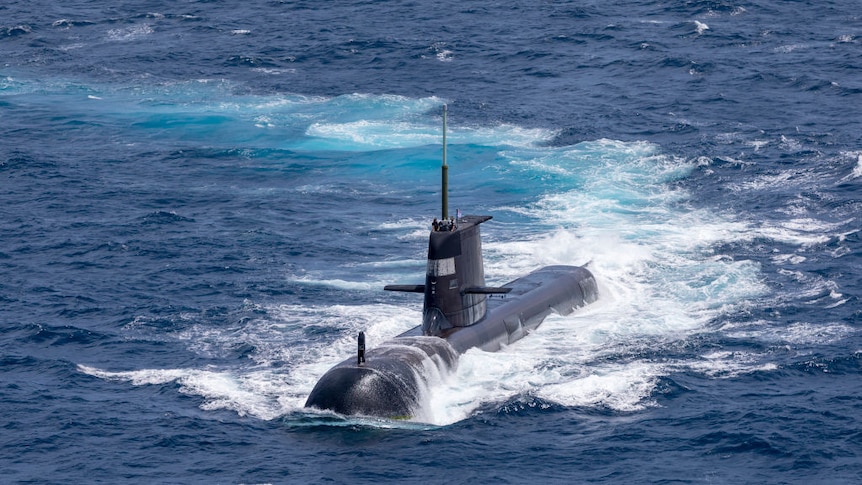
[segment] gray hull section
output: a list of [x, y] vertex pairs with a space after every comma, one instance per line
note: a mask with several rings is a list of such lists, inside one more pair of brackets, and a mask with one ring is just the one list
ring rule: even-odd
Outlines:
[[346, 415], [361, 415], [400, 419], [413, 417], [421, 406], [428, 383], [432, 378], [444, 376], [456, 368], [458, 356], [472, 348], [495, 351], [520, 339], [537, 327], [551, 313], [567, 315], [576, 309], [596, 300], [598, 295], [595, 279], [586, 268], [573, 266], [551, 266], [537, 270], [504, 286], [512, 290], [503, 297], [489, 299], [487, 315], [471, 326], [453, 328], [441, 336], [422, 336], [421, 325], [369, 351], [364, 364], [358, 364], [356, 359], [349, 359], [335, 366], [320, 379], [309, 396], [305, 405]]
[[490, 299], [488, 313], [483, 320], [469, 327], [459, 328], [446, 338], [457, 352], [462, 353], [474, 347], [493, 352], [520, 339], [540, 325], [549, 314], [554, 313], [567, 316], [576, 309], [597, 300], [596, 282], [592, 274], [586, 268], [570, 266], [550, 266], [535, 271], [504, 286], [511, 287], [512, 291], [500, 299]]

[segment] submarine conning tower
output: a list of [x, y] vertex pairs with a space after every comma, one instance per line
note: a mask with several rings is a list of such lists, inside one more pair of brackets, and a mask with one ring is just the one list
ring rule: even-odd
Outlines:
[[443, 336], [453, 328], [470, 326], [483, 318], [487, 310], [487, 295], [489, 291], [485, 286], [485, 281], [479, 224], [492, 218], [489, 216], [466, 216], [453, 221], [446, 222], [432, 229], [429, 238], [426, 278], [424, 288], [424, 299], [422, 329], [423, 335]]
[[424, 292], [423, 318], [421, 328], [423, 335], [445, 337], [454, 329], [473, 325], [485, 317], [487, 310], [487, 294], [508, 293], [512, 288], [490, 288], [485, 286], [484, 267], [479, 224], [491, 220], [492, 216], [460, 216], [456, 219], [448, 216], [448, 168], [446, 156], [446, 136], [447, 106], [443, 105], [443, 140], [441, 180], [442, 221], [434, 220], [429, 238], [425, 285], [387, 285], [384, 289], [393, 291]]

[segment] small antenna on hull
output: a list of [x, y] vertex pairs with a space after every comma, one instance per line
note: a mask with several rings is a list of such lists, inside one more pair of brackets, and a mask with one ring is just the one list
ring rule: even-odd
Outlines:
[[361, 365], [366, 362], [365, 355], [366, 346], [365, 345], [365, 336], [364, 332], [360, 331], [358, 335], [358, 348], [357, 361], [357, 365]]
[[442, 161], [442, 218], [444, 221], [448, 219], [448, 168], [446, 154], [447, 111], [447, 105], [443, 104], [443, 138]]

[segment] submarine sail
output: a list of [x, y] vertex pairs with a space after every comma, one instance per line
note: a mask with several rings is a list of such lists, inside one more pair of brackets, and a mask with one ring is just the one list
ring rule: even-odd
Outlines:
[[[595, 277], [585, 267], [560, 265], [543, 267], [500, 287], [487, 287], [485, 280], [480, 228], [491, 216], [460, 216], [456, 218], [448, 215], [448, 170], [445, 139], [447, 110], [445, 104], [443, 110], [442, 218], [432, 222], [429, 238], [425, 283], [421, 285], [387, 285], [384, 290], [422, 293], [424, 297], [421, 325], [366, 351], [363, 332], [359, 337], [359, 357], [346, 359], [325, 373], [311, 391], [305, 406], [347, 415], [362, 415], [396, 419], [408, 419], [419, 413], [428, 384], [457, 368], [458, 356], [472, 348], [493, 352], [520, 339], [537, 327], [551, 313], [565, 315], [599, 298]], [[488, 299], [490, 294], [501, 298]]]

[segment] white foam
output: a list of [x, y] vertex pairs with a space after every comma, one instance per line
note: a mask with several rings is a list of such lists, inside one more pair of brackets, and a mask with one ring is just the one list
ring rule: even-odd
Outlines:
[[803, 49], [809, 47], [805, 44], [787, 44], [789, 45], [784, 45], [774, 48], [775, 51], [781, 53], [790, 53], [796, 50]]
[[[448, 48], [447, 44], [444, 42], [436, 42], [427, 49], [434, 54], [433, 58], [441, 62], [451, 62], [454, 58], [454, 54], [452, 50]], [[421, 58], [426, 59], [429, 57], [424, 55]]]
[[65, 52], [66, 52], [83, 48], [86, 45], [83, 43], [70, 43], [72, 44], [67, 44], [58, 46], [58, 50]]
[[374, 290], [378, 290], [385, 285], [385, 281], [351, 281], [337, 278], [331, 279], [318, 279], [307, 276], [303, 276], [288, 279], [292, 282], [310, 286], [322, 286], [345, 290], [359, 290], [363, 291]]
[[[322, 149], [358, 151], [415, 147], [427, 145], [436, 145], [440, 143], [440, 128], [437, 124], [418, 123], [413, 121], [371, 120], [363, 120], [339, 123], [327, 122], [313, 123], [307, 130], [305, 134], [315, 139], [299, 146]], [[494, 127], [453, 127], [447, 134], [448, 142], [452, 144], [474, 144], [492, 146], [501, 144], [524, 147], [548, 141], [554, 136], [554, 132], [542, 129], [527, 129], [511, 125], [502, 124]]]
[[160, 385], [175, 382], [180, 385], [179, 392], [189, 395], [201, 396], [205, 399], [200, 408], [207, 410], [225, 409], [233, 411], [242, 416], [250, 415], [261, 419], [270, 420], [282, 415], [292, 407], [274, 398], [283, 387], [283, 383], [271, 372], [261, 372], [238, 375], [230, 371], [203, 370], [197, 369], [147, 369], [123, 372], [110, 372], [79, 364], [78, 371], [107, 380], [127, 381], [136, 386], [149, 385]]
[[111, 29], [107, 32], [108, 40], [125, 42], [137, 40], [153, 33], [154, 31], [152, 27], [148, 24], [142, 24], [125, 28]]
[[[834, 234], [853, 220], [830, 222], [812, 216], [809, 207], [809, 201], [800, 195], [788, 202], [786, 206], [778, 210], [791, 217], [781, 220], [767, 220], [750, 222], [747, 232], [751, 238], [764, 238], [805, 248], [812, 245], [821, 244], [841, 235]], [[781, 172], [765, 174], [733, 184], [729, 184], [728, 188], [735, 192], [753, 192], [772, 191], [778, 186], [785, 190], [792, 187], [807, 188], [820, 184], [823, 176], [811, 170], [790, 169]], [[851, 174], [840, 181], [845, 182], [854, 177]]]
[[862, 153], [858, 153], [856, 160], [856, 164], [853, 169], [850, 176], [853, 178], [857, 178], [862, 177]]
[[401, 240], [424, 240], [427, 236], [430, 226], [430, 222], [425, 219], [403, 219], [395, 221], [385, 221], [378, 224], [376, 228], [380, 230], [389, 231], [396, 234], [395, 237]]
[[648, 399], [658, 377], [665, 373], [661, 366], [641, 361], [613, 364], [598, 364], [595, 359], [617, 352], [620, 336], [604, 322], [596, 322], [595, 317], [603, 311], [591, 308], [570, 318], [552, 317], [528, 337], [494, 354], [471, 349], [462, 357], [457, 372], [441, 385], [431, 390], [432, 422], [441, 425], [453, 423], [473, 415], [479, 408], [489, 403], [501, 403], [516, 399], [529, 399], [537, 398], [567, 406], [605, 407], [624, 412], [635, 411], [651, 405]]
[[830, 240], [831, 236], [824, 231], [831, 227], [834, 228], [834, 225], [813, 219], [796, 219], [792, 220], [763, 222], [760, 227], [752, 227], [750, 235], [768, 238], [777, 241], [805, 247], [824, 243]]
[[379, 121], [360, 120], [355, 122], [339, 123], [316, 123], [311, 125], [305, 133], [309, 136], [333, 141], [333, 147], [343, 150], [349, 146], [353, 146], [357, 149], [405, 148], [439, 143], [439, 128], [437, 134], [427, 127], [412, 125], [406, 122], [398, 123]]
[[270, 75], [275, 75], [292, 74], [297, 72], [297, 70], [293, 68], [279, 68], [259, 67], [250, 69], [254, 72]]
[[760, 322], [746, 325], [742, 328], [735, 329], [731, 328], [724, 329], [728, 338], [753, 339], [774, 344], [789, 344], [795, 346], [818, 345], [830, 345], [856, 333], [855, 329], [845, 324], [830, 322], [817, 323], [799, 322], [786, 326], [776, 327], [769, 322]]
[[605, 407], [624, 412], [638, 411], [655, 404], [648, 400], [655, 387], [658, 377], [666, 373], [662, 366], [652, 363], [636, 361], [632, 363], [616, 365], [592, 366], [588, 375], [545, 385], [541, 387], [537, 395], [542, 398], [568, 406], [591, 407]]
[[762, 148], [769, 145], [770, 142], [766, 140], [750, 140], [745, 142], [745, 144], [754, 148], [754, 152], [756, 153], [757, 152]]
[[794, 265], [800, 264], [808, 259], [803, 256], [795, 254], [776, 254], [771, 258], [774, 263], [779, 264], [786, 263]]
[[[399, 260], [376, 261], [357, 263], [351, 263], [344, 266], [363, 268], [386, 269], [396, 269], [409, 268], [413, 270], [425, 271], [427, 260], [423, 259], [397, 259]], [[419, 276], [424, 276], [424, 273], [415, 273]], [[427, 231], [425, 231], [423, 235], [427, 237]]]
[[701, 359], [687, 362], [675, 362], [671, 367], [700, 373], [713, 378], [733, 378], [749, 373], [775, 371], [778, 367], [775, 363], [762, 361], [763, 356], [757, 353], [733, 351], [719, 351], [702, 355]]
[[437, 60], [441, 61], [442, 62], [450, 62], [454, 59], [454, 55], [453, 51], [445, 49], [437, 53], [436, 56]]

